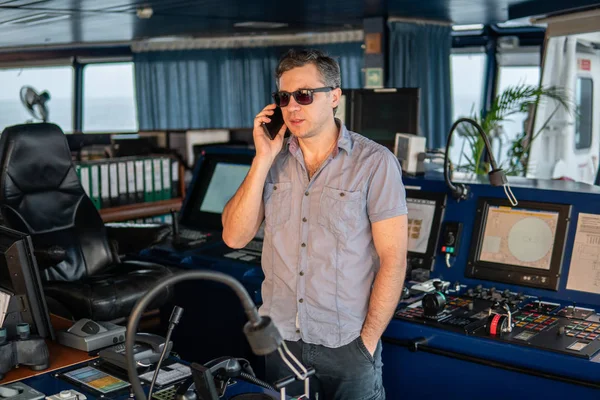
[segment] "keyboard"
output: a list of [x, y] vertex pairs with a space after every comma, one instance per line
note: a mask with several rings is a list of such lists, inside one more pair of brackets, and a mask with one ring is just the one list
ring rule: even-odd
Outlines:
[[183, 239], [197, 241], [195, 240], [208, 239], [211, 235], [212, 234], [190, 229], [185, 229], [185, 228], [180, 230], [180, 237]]
[[[191, 371], [190, 367], [179, 363], [175, 363], [161, 368], [157, 377], [155, 384], [159, 386], [164, 386], [191, 376]], [[141, 374], [139, 378], [143, 380], [151, 383], [155, 370]]]
[[247, 250], [252, 250], [262, 252], [263, 245], [263, 241], [261, 240], [252, 240], [243, 248]]

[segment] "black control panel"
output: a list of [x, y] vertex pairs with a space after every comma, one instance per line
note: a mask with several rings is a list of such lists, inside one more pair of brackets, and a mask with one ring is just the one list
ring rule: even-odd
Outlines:
[[447, 292], [435, 291], [425, 294], [422, 299], [403, 306], [396, 311], [395, 318], [460, 332], [467, 335], [484, 337], [524, 346], [528, 346], [589, 359], [600, 350], [600, 322], [589, 318], [596, 315], [594, 310], [569, 306], [564, 307], [557, 303], [545, 302], [506, 290], [500, 291], [493, 288], [484, 288], [480, 285], [473, 288], [463, 288], [459, 291], [451, 291]]

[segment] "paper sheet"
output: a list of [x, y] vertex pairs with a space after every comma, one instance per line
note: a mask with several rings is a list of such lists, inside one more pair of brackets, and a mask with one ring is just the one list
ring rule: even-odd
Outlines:
[[592, 214], [580, 213], [578, 219], [577, 228], [572, 253], [567, 284], [567, 289], [600, 294], [600, 215]]
[[0, 289], [0, 326], [3, 326], [10, 300], [12, 296], [8, 293]]

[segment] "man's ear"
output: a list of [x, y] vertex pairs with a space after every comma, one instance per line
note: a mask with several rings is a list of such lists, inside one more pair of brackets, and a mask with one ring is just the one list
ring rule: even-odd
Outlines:
[[335, 108], [339, 106], [340, 99], [342, 94], [342, 92], [341, 88], [336, 88], [332, 90], [332, 108]]

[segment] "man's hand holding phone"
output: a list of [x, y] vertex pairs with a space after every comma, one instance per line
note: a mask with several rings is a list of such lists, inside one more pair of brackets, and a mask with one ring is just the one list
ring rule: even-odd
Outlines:
[[281, 109], [274, 104], [269, 104], [256, 116], [254, 122], [253, 137], [255, 145], [257, 157], [269, 157], [272, 161], [281, 150], [283, 142], [284, 135], [287, 128], [284, 122]]

